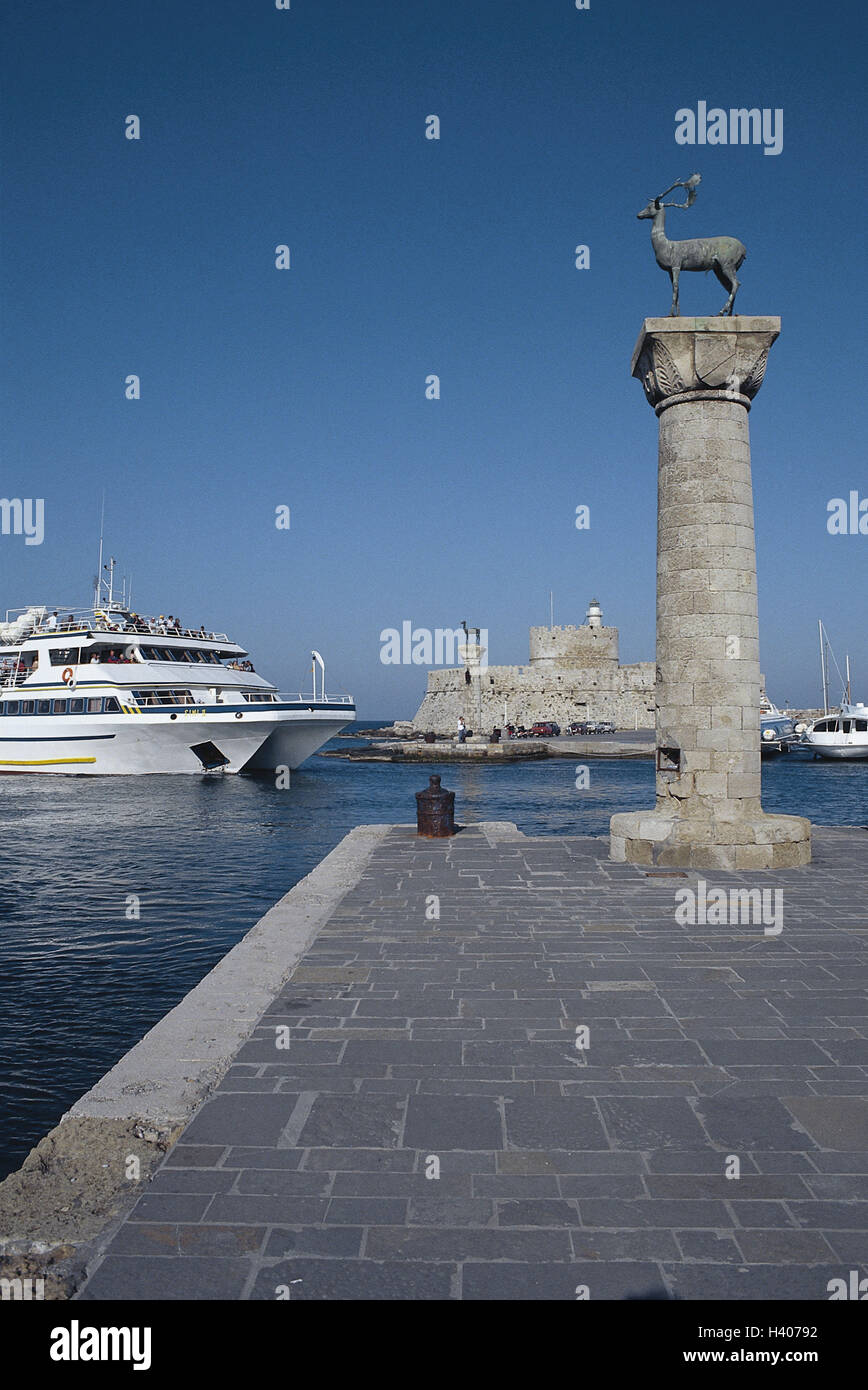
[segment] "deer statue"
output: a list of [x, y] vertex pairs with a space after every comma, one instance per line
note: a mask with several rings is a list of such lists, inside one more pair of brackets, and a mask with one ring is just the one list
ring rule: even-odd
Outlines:
[[[665, 207], [688, 208], [694, 202], [701, 177], [697, 172], [687, 180], [674, 183], [661, 194], [651, 200], [644, 209], [637, 214], [638, 219], [654, 219], [650, 235], [657, 264], [668, 272], [673, 288], [673, 298], [669, 316], [677, 316], [679, 312], [679, 278], [681, 271], [713, 271], [723, 287], [729, 291], [729, 297], [718, 316], [732, 315], [735, 297], [740, 283], [736, 274], [747, 254], [744, 245], [735, 238], [725, 236], [677, 241], [670, 241], [665, 234]], [[687, 190], [687, 201], [683, 203], [662, 203], [663, 196], [678, 186]]]

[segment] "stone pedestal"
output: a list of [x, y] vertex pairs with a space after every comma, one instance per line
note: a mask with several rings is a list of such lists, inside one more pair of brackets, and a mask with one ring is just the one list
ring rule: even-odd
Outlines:
[[482, 662], [487, 649], [476, 642], [458, 645], [458, 654], [471, 678], [466, 687], [466, 699], [464, 705], [464, 717], [468, 727], [473, 729], [477, 735], [481, 734], [482, 714]]
[[631, 364], [659, 418], [657, 618], [656, 809], [615, 815], [611, 820], [610, 858], [650, 865], [738, 870], [797, 866], [810, 862], [810, 823], [804, 818], [764, 814], [761, 805], [760, 738], [760, 679], [755, 552], [748, 412], [764, 376], [768, 353], [780, 330], [779, 318], [741, 316], [709, 319], [646, 319]]

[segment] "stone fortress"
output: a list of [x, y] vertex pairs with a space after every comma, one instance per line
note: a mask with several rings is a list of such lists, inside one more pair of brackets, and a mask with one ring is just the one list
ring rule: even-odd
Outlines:
[[529, 662], [527, 666], [483, 666], [485, 649], [472, 643], [458, 648], [464, 667], [429, 671], [426, 695], [412, 722], [415, 731], [454, 735], [460, 715], [469, 729], [484, 735], [507, 723], [529, 727], [538, 720], [556, 720], [564, 731], [573, 720], [609, 720], [619, 729], [653, 728], [655, 720], [655, 666], [652, 661], [620, 666], [618, 628], [604, 626], [599, 601], [592, 599], [582, 626], [531, 627], [529, 637]]

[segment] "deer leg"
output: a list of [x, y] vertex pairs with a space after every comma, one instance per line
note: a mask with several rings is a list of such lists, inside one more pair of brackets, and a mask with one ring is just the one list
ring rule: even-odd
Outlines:
[[678, 316], [679, 304], [679, 279], [680, 269], [676, 267], [668, 269], [673, 290], [673, 297], [669, 317]]
[[719, 312], [718, 316], [732, 315], [735, 297], [740, 284], [736, 276], [734, 267], [730, 266], [724, 268], [716, 259], [713, 263], [714, 272], [719, 281], [729, 292], [729, 296], [727, 302]]

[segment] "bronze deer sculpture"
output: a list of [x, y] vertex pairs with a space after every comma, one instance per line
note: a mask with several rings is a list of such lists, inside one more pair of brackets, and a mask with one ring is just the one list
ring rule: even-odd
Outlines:
[[[687, 180], [674, 183], [636, 215], [638, 219], [654, 219], [650, 235], [657, 264], [668, 272], [673, 288], [673, 298], [669, 316], [677, 316], [679, 311], [679, 278], [681, 271], [713, 271], [720, 282], [729, 293], [729, 298], [717, 316], [732, 315], [735, 297], [740, 284], [736, 273], [747, 255], [745, 246], [735, 238], [725, 236], [677, 241], [670, 241], [665, 234], [665, 208], [689, 208], [694, 201], [701, 176], [695, 173]], [[663, 196], [677, 187], [686, 188], [688, 197], [685, 203], [662, 203]]]

